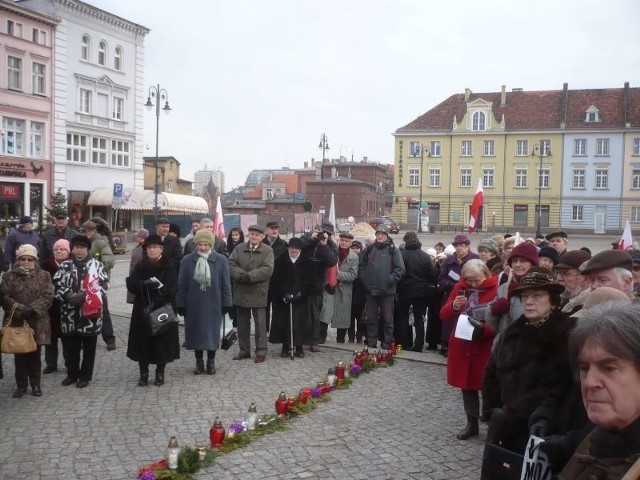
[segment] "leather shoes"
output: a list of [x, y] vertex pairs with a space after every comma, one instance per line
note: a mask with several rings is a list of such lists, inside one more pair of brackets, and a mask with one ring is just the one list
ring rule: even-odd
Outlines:
[[48, 365], [43, 369], [43, 374], [49, 374], [54, 372], [57, 371], [57, 367]]
[[41, 389], [40, 386], [33, 386], [32, 389], [32, 393], [31, 391], [32, 396], [37, 397], [41, 397], [43, 394]]
[[160, 386], [164, 384], [164, 373], [162, 372], [156, 372], [155, 376], [154, 385], [156, 386]]
[[304, 358], [305, 356], [305, 354], [302, 347], [296, 347], [296, 349], [295, 353], [296, 357], [300, 358]]
[[140, 378], [138, 384], [138, 386], [142, 387], [148, 385], [149, 375], [148, 371], [145, 373], [141, 373]]
[[61, 382], [62, 387], [63, 386], [68, 386], [76, 382], [78, 380], [68, 376]]
[[26, 390], [27, 389], [18, 387], [13, 393], [12, 397], [15, 398], [19, 398], [23, 397], [26, 392]]
[[77, 383], [77, 388], [86, 388], [88, 386], [89, 382], [84, 380], [79, 380]]
[[266, 359], [266, 355], [256, 355], [255, 359], [255, 363], [263, 363]]
[[204, 360], [202, 359], [196, 359], [196, 367], [193, 372], [194, 375], [198, 375], [204, 373]]
[[251, 357], [250, 353], [240, 351], [235, 355], [233, 356], [233, 360], [238, 360], [247, 359]]
[[318, 346], [314, 345], [312, 346], [311, 346], [309, 350], [312, 352], [316, 353], [321, 352], [321, 350]]
[[108, 342], [106, 347], [108, 351], [111, 351], [116, 350], [116, 346], [115, 342], [110, 342], [109, 344]]

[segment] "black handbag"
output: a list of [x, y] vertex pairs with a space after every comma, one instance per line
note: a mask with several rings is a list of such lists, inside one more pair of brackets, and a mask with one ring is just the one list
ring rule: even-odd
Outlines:
[[148, 288], [145, 288], [148, 301], [148, 305], [144, 309], [144, 314], [149, 324], [151, 336], [158, 336], [168, 331], [178, 324], [178, 319], [173, 307], [170, 303], [157, 308], [152, 304], [150, 294]]
[[524, 456], [493, 443], [488, 443], [485, 445], [481, 475], [481, 480], [520, 480], [522, 467]]
[[232, 328], [229, 332], [225, 333], [225, 319], [223, 314], [222, 319], [222, 325], [223, 329], [222, 333], [221, 350], [227, 350], [231, 348], [237, 340], [238, 336], [237, 331]]

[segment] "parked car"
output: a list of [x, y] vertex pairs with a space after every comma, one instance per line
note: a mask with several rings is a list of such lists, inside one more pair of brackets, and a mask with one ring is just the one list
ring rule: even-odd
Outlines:
[[383, 216], [381, 217], [377, 217], [369, 220], [369, 224], [372, 228], [376, 229], [380, 225], [386, 225], [389, 229], [392, 234], [398, 234], [400, 230], [400, 226], [390, 217]]

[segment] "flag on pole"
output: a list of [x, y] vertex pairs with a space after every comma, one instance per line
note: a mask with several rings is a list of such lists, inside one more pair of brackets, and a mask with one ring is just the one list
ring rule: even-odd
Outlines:
[[225, 239], [224, 220], [221, 206], [220, 195], [217, 198], [217, 203], [214, 222], [214, 235], [219, 238]]
[[616, 249], [625, 251], [633, 247], [633, 243], [631, 229], [629, 219], [627, 219], [623, 233], [621, 237]]
[[470, 213], [468, 229], [468, 233], [471, 233], [475, 231], [476, 225], [478, 222], [481, 207], [483, 207], [483, 194], [482, 179], [479, 179], [477, 189], [474, 196], [470, 209]]
[[335, 204], [335, 200], [333, 192], [331, 195], [331, 200], [328, 218], [328, 223], [331, 223], [334, 227], [335, 229], [336, 225]]

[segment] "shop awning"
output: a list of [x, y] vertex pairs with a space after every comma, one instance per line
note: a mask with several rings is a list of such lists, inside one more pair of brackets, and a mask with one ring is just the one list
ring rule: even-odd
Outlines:
[[[144, 210], [142, 200], [147, 192], [152, 193], [151, 191], [130, 189], [130, 188], [123, 189], [123, 194], [120, 209], [125, 210]], [[89, 197], [87, 204], [90, 206], [107, 206], [111, 207], [113, 204], [113, 188], [99, 188], [92, 191]]]
[[[158, 195], [158, 205], [161, 212], [173, 212], [198, 213], [205, 214], [209, 212], [209, 208], [207, 202], [201, 197], [163, 192]], [[120, 209], [125, 210], [134, 210], [153, 211], [155, 206], [155, 196], [153, 190], [137, 190], [124, 188]], [[91, 193], [87, 204], [91, 206], [113, 206], [113, 192], [111, 188], [100, 188], [95, 190]]]

